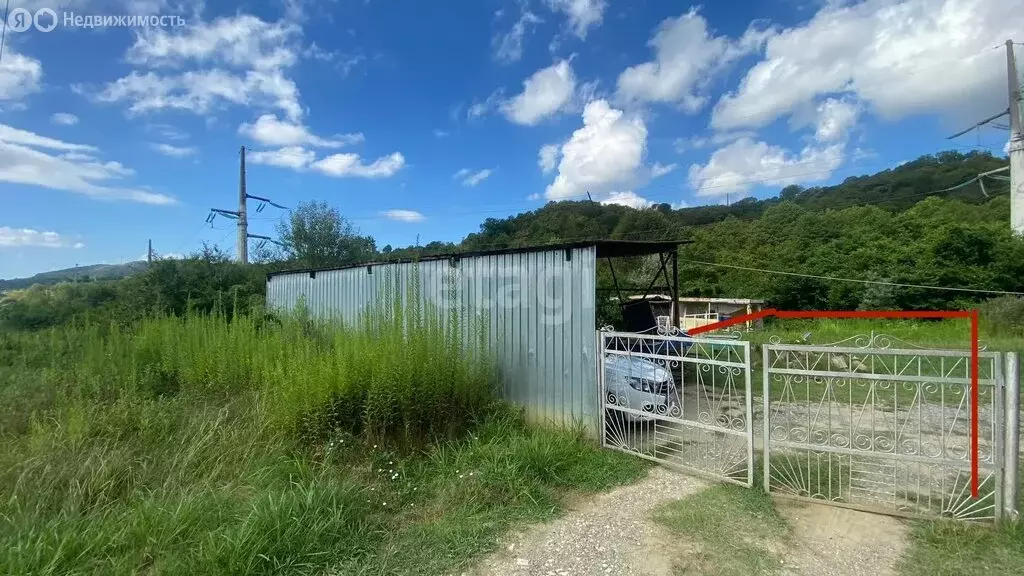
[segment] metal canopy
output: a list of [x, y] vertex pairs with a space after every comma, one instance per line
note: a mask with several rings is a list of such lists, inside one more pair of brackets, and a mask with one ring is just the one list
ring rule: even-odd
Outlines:
[[565, 243], [557, 243], [520, 247], [450, 253], [424, 256], [416, 258], [365, 262], [347, 266], [335, 267], [294, 269], [267, 273], [267, 277], [297, 273], [316, 272], [382, 265], [445, 260], [507, 254], [568, 250], [593, 246], [596, 250], [596, 258], [618, 258], [670, 253], [676, 251], [678, 245], [692, 243], [690, 240], [663, 241], [657, 242], [610, 240], [593, 240]]

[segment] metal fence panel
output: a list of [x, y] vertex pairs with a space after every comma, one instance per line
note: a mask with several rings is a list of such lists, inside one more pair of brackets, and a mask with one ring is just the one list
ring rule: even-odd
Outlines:
[[[454, 306], [463, 322], [462, 329], [467, 342], [478, 343], [495, 359], [503, 397], [525, 407], [528, 419], [562, 425], [582, 424], [596, 434], [598, 418], [595, 340], [596, 248], [590, 247], [462, 257], [457, 260], [429, 260], [417, 263], [380, 264], [335, 270], [274, 274], [267, 279], [267, 304], [272, 310], [294, 311], [303, 301], [314, 318], [337, 319], [352, 325], [384, 298], [389, 278], [399, 277], [398, 293], [404, 306], [414, 304], [405, 298], [410, 286], [418, 285], [418, 301], [435, 306], [444, 321]], [[485, 334], [476, 339], [475, 325]]]
[[748, 487], [753, 485], [755, 472], [752, 420], [752, 390], [750, 374], [750, 342], [650, 334], [615, 332], [611, 330], [598, 332], [600, 363], [599, 388], [602, 401], [602, 442], [604, 446], [657, 462]]
[[826, 501], [836, 505], [909, 516], [943, 516], [965, 519], [998, 519], [1002, 513], [1003, 417], [1003, 368], [1000, 353], [982, 352], [979, 358], [979, 499], [971, 499], [970, 400], [970, 351], [889, 348], [895, 339], [874, 335], [845, 346], [768, 345], [764, 346], [764, 483], [767, 491], [788, 496]]

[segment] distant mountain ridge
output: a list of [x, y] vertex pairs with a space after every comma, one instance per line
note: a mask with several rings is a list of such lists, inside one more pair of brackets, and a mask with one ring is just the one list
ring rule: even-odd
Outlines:
[[144, 261], [135, 261], [122, 264], [95, 264], [39, 273], [26, 278], [0, 279], [0, 291], [7, 290], [16, 290], [26, 288], [36, 284], [49, 285], [61, 282], [91, 279], [92, 280], [117, 280], [146, 269], [148, 263]]

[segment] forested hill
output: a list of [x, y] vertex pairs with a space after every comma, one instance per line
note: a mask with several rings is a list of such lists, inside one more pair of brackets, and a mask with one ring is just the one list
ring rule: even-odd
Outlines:
[[46, 285], [69, 281], [98, 280], [113, 280], [120, 279], [145, 269], [146, 261], [135, 261], [122, 264], [99, 264], [63, 269], [40, 273], [26, 278], [0, 279], [0, 291], [26, 288], [37, 284]]
[[[759, 217], [769, 208], [787, 200], [814, 211], [868, 205], [874, 205], [892, 212], [906, 210], [930, 195], [976, 204], [984, 203], [987, 199], [975, 185], [948, 192], [936, 192], [957, 185], [983, 172], [1005, 166], [1006, 160], [986, 152], [963, 153], [951, 151], [921, 157], [898, 167], [870, 175], [847, 178], [843, 183], [833, 186], [804, 188], [794, 185], [783, 188], [778, 196], [763, 200], [748, 198], [730, 205], [703, 206], [674, 210], [666, 203], [652, 207], [656, 215], [620, 206], [598, 204], [586, 201], [550, 203], [540, 209], [501, 219], [489, 218], [481, 224], [480, 231], [469, 235], [460, 246], [437, 243], [424, 247], [426, 252], [466, 249], [481, 249], [528, 245], [580, 238], [605, 238], [640, 239], [670, 237], [675, 238], [687, 228], [720, 222], [730, 217], [748, 221]], [[995, 192], [1006, 188], [997, 186]]]
[[[587, 202], [553, 202], [540, 209], [503, 219], [488, 219], [460, 244], [433, 243], [423, 247], [384, 252], [385, 257], [406, 257], [429, 253], [525, 246], [581, 239], [690, 240], [680, 252], [680, 289], [687, 295], [762, 298], [782, 309], [932, 309], [959, 308], [997, 295], [984, 292], [959, 292], [832, 280], [819, 276], [976, 290], [1024, 292], [1024, 241], [1010, 234], [1008, 186], [997, 180], [990, 181], [986, 197], [977, 184], [941, 193], [986, 171], [1005, 166], [1007, 160], [984, 153], [947, 152], [925, 157], [873, 175], [849, 178], [840, 185], [803, 189], [794, 185], [784, 188], [778, 197], [763, 200], [747, 199], [729, 206], [708, 206], [674, 210], [664, 203], [645, 210]], [[641, 261], [615, 263], [620, 279], [649, 282], [649, 271]], [[600, 281], [611, 283], [605, 265], [601, 262]]]

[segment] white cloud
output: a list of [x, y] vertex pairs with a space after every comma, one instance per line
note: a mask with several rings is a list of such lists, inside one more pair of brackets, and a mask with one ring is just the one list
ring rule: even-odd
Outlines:
[[504, 96], [503, 90], [495, 90], [484, 102], [475, 102], [469, 106], [466, 112], [467, 118], [471, 120], [481, 117], [498, 106], [501, 102]]
[[482, 169], [475, 172], [469, 169], [462, 169], [455, 174], [454, 178], [461, 181], [463, 185], [470, 187], [474, 187], [489, 177], [492, 173], [492, 169]]
[[693, 150], [698, 150], [706, 148], [710, 146], [721, 146], [733, 142], [742, 138], [756, 138], [757, 134], [753, 131], [744, 130], [735, 132], [715, 132], [705, 136], [695, 135], [688, 138], [677, 138], [674, 142], [674, 147], [677, 153], [684, 153]]
[[60, 112], [53, 114], [50, 119], [51, 123], [57, 125], [74, 125], [79, 122], [79, 118], [73, 114]]
[[[77, 91], [86, 93], [99, 102], [128, 102], [129, 112], [137, 114], [167, 109], [176, 109], [204, 115], [225, 104], [279, 109], [289, 120], [296, 121], [304, 114], [295, 82], [285, 76], [285, 70], [294, 65], [301, 53], [301, 29], [293, 22], [266, 22], [253, 16], [242, 14], [171, 31], [157, 28], [144, 28], [127, 52], [126, 59], [135, 66], [160, 70], [143, 73], [137, 70], [109, 84], [97, 93], [79, 85]], [[178, 72], [189, 65], [202, 68]]]
[[126, 58], [130, 63], [150, 67], [162, 67], [177, 68], [187, 61], [199, 63], [223, 64], [235, 68], [250, 68], [260, 70], [280, 69], [295, 63], [298, 53], [294, 43], [301, 35], [301, 29], [296, 23], [287, 21], [267, 22], [251, 15], [241, 14], [232, 17], [220, 18], [208, 23], [203, 22], [185, 27], [180, 33], [174, 33], [162, 28], [141, 28], [142, 32], [136, 35], [135, 43], [127, 51]]
[[32, 147], [66, 151], [89, 152], [94, 152], [98, 149], [92, 146], [68, 143], [55, 139], [43, 136], [6, 125], [0, 124], [0, 142], [24, 145]]
[[312, 150], [308, 150], [300, 146], [290, 146], [281, 148], [277, 150], [261, 151], [255, 151], [251, 152], [247, 155], [247, 159], [256, 164], [261, 164], [293, 169], [298, 170], [304, 169], [315, 160], [316, 154]]
[[856, 124], [860, 111], [859, 106], [855, 103], [849, 101], [830, 98], [818, 104], [815, 139], [820, 142], [832, 142], [845, 140], [849, 132]]
[[164, 139], [179, 141], [188, 139], [189, 135], [185, 132], [173, 126], [166, 124], [147, 124], [145, 128], [147, 132], [154, 133]]
[[546, 189], [545, 196], [552, 200], [560, 200], [591, 192], [597, 194], [608, 192], [633, 184], [637, 178], [637, 171], [642, 165], [646, 146], [647, 130], [642, 120], [625, 116], [621, 110], [612, 109], [606, 100], [596, 100], [586, 105], [583, 114], [583, 124], [561, 147], [561, 157], [556, 178]]
[[404, 222], [418, 222], [425, 219], [424, 215], [416, 211], [408, 210], [394, 209], [384, 212], [384, 216], [389, 219]]
[[93, 100], [103, 103], [129, 102], [128, 111], [134, 115], [170, 109], [186, 111], [203, 115], [228, 104], [274, 108], [281, 109], [289, 119], [297, 119], [302, 116], [298, 89], [294, 82], [286, 78], [278, 71], [248, 71], [243, 74], [217, 69], [199, 71], [190, 71], [177, 75], [162, 76], [153, 72], [142, 73], [135, 71], [107, 85], [100, 92], [90, 93], [87, 88], [80, 86], [73, 87], [77, 91], [89, 95]]
[[332, 155], [312, 163], [309, 167], [326, 175], [336, 177], [384, 178], [392, 176], [398, 172], [405, 164], [405, 158], [401, 153], [397, 152], [381, 157], [368, 164], [364, 163], [361, 157], [357, 154], [352, 153]]
[[39, 231], [27, 228], [19, 229], [3, 226], [0, 229], [0, 248], [25, 247], [68, 248], [79, 249], [85, 247], [84, 243], [74, 241], [53, 231]]
[[599, 202], [604, 205], [619, 205], [626, 206], [637, 209], [644, 209], [649, 207], [654, 203], [630, 191], [624, 192], [613, 192], [606, 198]]
[[176, 146], [164, 143], [154, 143], [150, 145], [152, 149], [164, 155], [176, 158], [182, 158], [191, 156], [197, 153], [197, 149], [194, 147], [188, 147]]
[[[0, 182], [37, 186], [83, 194], [97, 199], [114, 200], [126, 200], [150, 204], [172, 204], [176, 201], [168, 196], [147, 190], [114, 186], [108, 183], [132, 175], [133, 171], [114, 161], [102, 162], [92, 154], [98, 152], [95, 147], [64, 142], [0, 124]], [[64, 153], [58, 157], [42, 150], [56, 150]]]
[[254, 124], [243, 123], [239, 128], [239, 134], [249, 137], [264, 145], [271, 146], [294, 146], [307, 145], [317, 147], [328, 147], [333, 148], [360, 143], [365, 140], [363, 134], [359, 133], [337, 135], [332, 139], [321, 138], [311, 133], [307, 127], [300, 124], [279, 120], [275, 114], [265, 114], [260, 116]]
[[576, 80], [568, 60], [563, 60], [538, 71], [523, 82], [523, 92], [502, 103], [501, 110], [508, 119], [516, 124], [534, 125], [546, 118], [567, 108], [571, 105], [576, 86]]
[[40, 82], [43, 75], [42, 66], [39, 60], [16, 53], [9, 48], [3, 52], [4, 57], [0, 64], [0, 101], [13, 101], [40, 90]]
[[678, 166], [678, 165], [674, 163], [665, 165], [659, 163], [655, 163], [651, 169], [651, 178], [658, 178], [666, 175], [674, 171]]
[[450, 132], [440, 129], [435, 129], [434, 132], [435, 137], [440, 138], [444, 138], [450, 136]]
[[707, 22], [695, 7], [681, 16], [664, 20], [648, 43], [655, 52], [655, 59], [626, 69], [619, 75], [617, 95], [622, 102], [655, 102], [676, 104], [685, 112], [694, 113], [703, 108], [708, 98], [706, 91], [709, 81], [731, 61], [756, 49], [770, 33], [753, 27], [749, 28], [741, 39], [735, 41], [723, 36], [715, 36], [708, 28]]
[[541, 19], [523, 6], [520, 17], [508, 32], [492, 39], [492, 44], [495, 50], [494, 57], [499, 61], [505, 63], [517, 62], [521, 59], [523, 51], [523, 38], [530, 28], [542, 23]]
[[812, 104], [821, 96], [850, 92], [883, 117], [891, 119], [919, 113], [936, 113], [958, 119], [992, 112], [1006, 106], [1005, 59], [1001, 50], [990, 50], [1024, 28], [1024, 15], [1017, 0], [869, 0], [860, 3], [828, 2], [810, 21], [782, 32], [767, 41], [763, 60], [750, 69], [736, 90], [723, 96], [714, 108], [711, 127], [720, 130], [763, 126]]
[[699, 196], [723, 196], [748, 191], [759, 184], [781, 187], [792, 184], [825, 181], [842, 163], [844, 158], [845, 142], [819, 147], [811, 144], [796, 154], [783, 148], [747, 138], [743, 138], [715, 151], [705, 165], [694, 164], [690, 167], [688, 177], [690, 185]]
[[538, 156], [538, 164], [543, 174], [547, 174], [553, 171], [556, 167], [558, 163], [558, 159], [560, 152], [559, 146], [555, 144], [543, 145], [539, 151]]
[[554, 11], [565, 13], [568, 20], [569, 27], [578, 38], [585, 39], [589, 29], [600, 24], [603, 18], [603, 13], [607, 6], [605, 0], [545, 0], [549, 7]]

